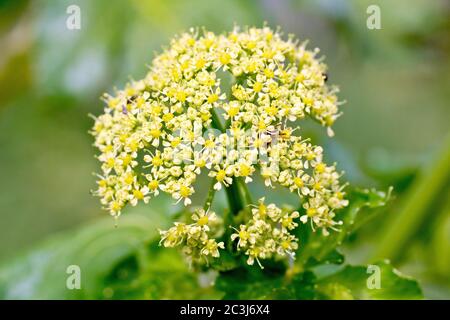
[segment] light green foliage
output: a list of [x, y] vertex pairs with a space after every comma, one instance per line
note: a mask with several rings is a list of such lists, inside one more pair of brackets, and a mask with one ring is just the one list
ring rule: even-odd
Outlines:
[[[417, 282], [402, 275], [387, 262], [375, 263], [381, 269], [381, 289], [368, 289], [366, 282], [370, 274], [365, 266], [343, 266], [343, 257], [336, 250], [337, 246], [363, 221], [368, 219], [387, 199], [387, 193], [365, 190], [353, 190], [349, 195], [352, 205], [341, 213], [341, 218], [350, 222], [351, 227], [343, 229], [339, 235], [326, 237], [314, 233], [303, 239], [294, 265], [290, 266], [275, 260], [266, 261], [264, 270], [239, 263], [240, 257], [225, 252], [211, 267], [218, 270], [218, 274], [191, 271], [177, 250], [158, 247], [157, 227], [166, 227], [170, 220], [164, 215], [150, 210], [145, 214], [132, 214], [123, 216], [119, 221], [119, 225], [115, 230], [112, 221], [108, 219], [71, 233], [53, 238], [11, 263], [0, 268], [0, 297], [8, 299], [16, 298], [25, 299], [176, 299], [388, 299], [419, 299], [423, 296]], [[81, 270], [81, 290], [68, 290], [66, 286], [66, 267], [73, 264], [79, 265]]]
[[[72, 232], [51, 238], [37, 247], [29, 253], [2, 267], [0, 273], [0, 293], [2, 298], [13, 299], [53, 299], [76, 298], [90, 298], [101, 297], [104, 287], [103, 280], [114, 270], [114, 266], [133, 254], [137, 255], [146, 250], [146, 244], [158, 235], [155, 225], [164, 225], [164, 217], [151, 212], [151, 217], [138, 214], [130, 215], [121, 220], [119, 225], [116, 229], [111, 218]], [[69, 265], [79, 265], [81, 272], [81, 290], [67, 290], [66, 285], [67, 276], [66, 270]]]
[[318, 281], [317, 291], [332, 299], [423, 299], [422, 292], [417, 282], [403, 275], [388, 262], [385, 261], [373, 264], [380, 268], [380, 288], [369, 288], [367, 282], [370, 275], [366, 266], [346, 266], [341, 270], [329, 276], [323, 278]]

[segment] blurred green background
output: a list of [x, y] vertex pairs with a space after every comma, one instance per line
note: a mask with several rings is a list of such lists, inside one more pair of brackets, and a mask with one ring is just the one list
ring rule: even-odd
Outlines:
[[[310, 45], [319, 47], [329, 66], [329, 81], [341, 87], [340, 98], [348, 102], [342, 107], [344, 114], [335, 125], [336, 138], [328, 139], [320, 129], [312, 125], [305, 127], [323, 143], [330, 159], [338, 162], [348, 181], [354, 185], [384, 189], [394, 185], [394, 201], [372, 222], [358, 232], [345, 247], [350, 263], [360, 263], [379, 258], [390, 258], [399, 269], [419, 280], [427, 298], [450, 298], [450, 138], [449, 133], [450, 105], [450, 5], [449, 1], [403, 0], [344, 0], [296, 1], [282, 0], [244, 1], [240, 0], [100, 1], [4, 1], [0, 6], [0, 263], [7, 263], [16, 256], [53, 235], [103, 219], [112, 233], [114, 221], [101, 210], [98, 199], [92, 197], [89, 191], [96, 186], [93, 174], [99, 167], [88, 131], [92, 123], [87, 113], [98, 114], [102, 111], [101, 94], [123, 86], [130, 77], [138, 79], [144, 75], [155, 51], [168, 44], [170, 38], [192, 26], [203, 26], [215, 32], [229, 31], [236, 24], [262, 26], [264, 22], [302, 39], [310, 39]], [[381, 31], [366, 28], [367, 8], [372, 3], [381, 8]], [[66, 29], [67, 6], [77, 4], [81, 10], [81, 30]], [[150, 202], [151, 209], [157, 211], [174, 211], [169, 199]], [[264, 194], [263, 190], [253, 189], [255, 193]], [[135, 211], [146, 211], [139, 206]]]

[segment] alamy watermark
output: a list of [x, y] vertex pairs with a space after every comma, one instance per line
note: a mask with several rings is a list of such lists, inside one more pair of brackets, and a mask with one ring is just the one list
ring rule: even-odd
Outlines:
[[381, 28], [381, 10], [379, 6], [377, 5], [369, 5], [367, 8], [366, 12], [368, 15], [366, 22], [366, 25], [369, 30], [380, 30]]
[[79, 6], [77, 5], [69, 5], [66, 10], [66, 12], [68, 16], [66, 19], [66, 25], [67, 29], [72, 30], [80, 30], [81, 28], [81, 10]]
[[66, 270], [66, 273], [69, 275], [66, 280], [66, 285], [67, 289], [72, 290], [77, 290], [81, 289], [81, 268], [77, 265], [69, 265]]
[[368, 289], [381, 289], [381, 270], [379, 266], [375, 265], [368, 265], [366, 272], [371, 275], [367, 278], [366, 285]]

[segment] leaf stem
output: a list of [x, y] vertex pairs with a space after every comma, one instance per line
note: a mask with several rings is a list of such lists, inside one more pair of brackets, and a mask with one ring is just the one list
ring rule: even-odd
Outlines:
[[242, 178], [238, 178], [237, 180], [241, 189], [246, 203], [245, 204], [247, 205], [252, 204], [254, 203], [252, 197], [252, 196], [246, 183], [245, 182]]
[[206, 211], [211, 207], [214, 197], [216, 191], [214, 188], [215, 181], [216, 180], [212, 179], [211, 183], [207, 197], [203, 206], [203, 209]]
[[244, 206], [237, 182], [235, 178], [234, 178], [232, 184], [225, 188], [227, 198], [231, 212], [235, 215], [237, 215], [244, 207]]
[[428, 215], [430, 217], [436, 213], [429, 208], [433, 202], [444, 189], [450, 175], [450, 133], [449, 133], [442, 146], [427, 170], [423, 170], [411, 188], [397, 214], [387, 222], [387, 227], [380, 236], [380, 240], [373, 259], [388, 258], [394, 260], [398, 258], [408, 241], [421, 227]]
[[225, 132], [225, 128], [223, 126], [220, 118], [213, 108], [211, 109], [212, 121], [212, 127], [221, 131], [221, 132]]

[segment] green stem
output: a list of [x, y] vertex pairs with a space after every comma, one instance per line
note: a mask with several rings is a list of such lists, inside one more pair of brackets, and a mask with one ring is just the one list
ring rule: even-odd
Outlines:
[[[231, 212], [236, 216], [244, 207], [244, 202], [243, 198], [239, 189], [243, 189], [244, 193], [248, 193], [246, 186], [239, 188], [238, 180], [234, 177], [232, 184], [225, 188], [227, 199]], [[225, 128], [223, 126], [220, 118], [214, 109], [211, 109], [212, 119], [212, 127], [221, 131], [221, 132], [225, 132]]]
[[388, 258], [394, 260], [400, 257], [401, 253], [408, 241], [420, 228], [427, 216], [431, 216], [436, 213], [429, 209], [434, 200], [444, 188], [450, 176], [450, 133], [445, 140], [443, 146], [435, 158], [428, 170], [422, 172], [413, 185], [398, 212], [393, 218], [388, 220], [386, 229], [383, 229], [378, 246], [373, 258], [375, 260]]
[[225, 128], [223, 126], [220, 118], [217, 113], [216, 113], [214, 109], [211, 109], [212, 121], [212, 127], [221, 131], [221, 132], [225, 132]]
[[206, 211], [211, 207], [214, 197], [216, 191], [214, 188], [215, 181], [216, 180], [212, 179], [208, 194], [208, 195], [205, 201], [203, 208]]
[[254, 203], [250, 192], [248, 187], [244, 180], [242, 178], [238, 178], [237, 181], [238, 182], [244, 196], [246, 206], [247, 205], [252, 204]]
[[231, 212], [235, 215], [237, 215], [244, 207], [244, 206], [241, 195], [239, 191], [239, 187], [235, 178], [234, 178], [232, 184], [225, 188], [227, 198]]

